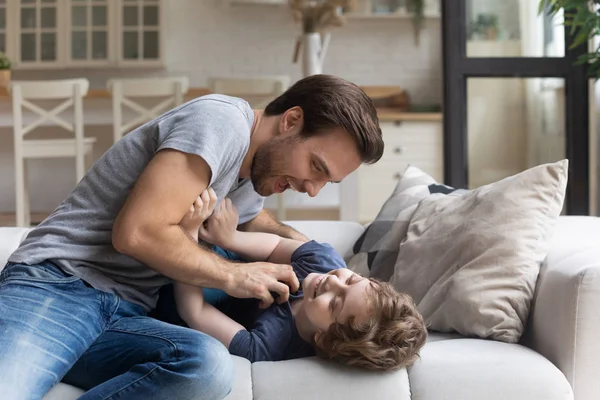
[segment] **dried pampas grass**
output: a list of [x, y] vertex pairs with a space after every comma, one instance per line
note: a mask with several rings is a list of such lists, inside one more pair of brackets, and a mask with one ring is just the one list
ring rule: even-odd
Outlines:
[[345, 19], [341, 11], [348, 11], [354, 8], [355, 0], [289, 0], [289, 5], [292, 11], [293, 15], [295, 21], [302, 23], [303, 32], [306, 33], [320, 32], [344, 25]]

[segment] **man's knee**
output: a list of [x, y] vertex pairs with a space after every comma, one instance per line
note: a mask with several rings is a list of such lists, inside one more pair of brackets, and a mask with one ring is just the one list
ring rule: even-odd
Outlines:
[[233, 384], [234, 374], [233, 360], [225, 346], [215, 339], [205, 334], [198, 332], [194, 332], [196, 337], [194, 341], [195, 345], [187, 345], [180, 356], [184, 367], [187, 380], [185, 385], [191, 392], [202, 394], [202, 398], [221, 399], [225, 397], [231, 390]]

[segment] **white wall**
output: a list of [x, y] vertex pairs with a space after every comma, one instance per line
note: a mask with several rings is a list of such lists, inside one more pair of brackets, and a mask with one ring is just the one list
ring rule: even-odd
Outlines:
[[[103, 88], [108, 77], [120, 76], [167, 75], [183, 74], [190, 78], [192, 87], [206, 86], [206, 77], [214, 75], [234, 75], [289, 74], [294, 81], [300, 78], [300, 64], [292, 64], [292, 57], [295, 40], [299, 27], [294, 24], [286, 6], [244, 5], [229, 6], [225, 0], [179, 0], [166, 2], [166, 65], [164, 69], [146, 70], [109, 70], [14, 71], [14, 79], [45, 79], [86, 75], [91, 80], [91, 88]], [[427, 20], [419, 47], [415, 47], [410, 20], [390, 19], [352, 20], [345, 26], [334, 32], [323, 72], [341, 76], [362, 85], [398, 85], [408, 90], [415, 103], [440, 103], [442, 95], [441, 45], [440, 20]], [[62, 161], [40, 161], [31, 166], [32, 210], [52, 210], [71, 190], [70, 179], [64, 178], [73, 174], [73, 163]], [[14, 182], [12, 162], [12, 138], [10, 129], [2, 128], [0, 134], [0, 213], [14, 210]], [[87, 129], [86, 134], [99, 137], [98, 153], [105, 151], [110, 145], [111, 128], [107, 126]], [[316, 201], [320, 204], [338, 204], [337, 190], [323, 191]], [[291, 203], [305, 203], [305, 197], [294, 196]], [[94, 112], [86, 101], [85, 112]]]

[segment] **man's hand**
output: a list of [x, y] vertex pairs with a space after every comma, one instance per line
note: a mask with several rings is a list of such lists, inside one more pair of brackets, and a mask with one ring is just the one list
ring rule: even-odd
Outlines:
[[198, 241], [198, 231], [202, 225], [213, 212], [217, 201], [217, 196], [213, 189], [210, 188], [203, 191], [190, 208], [187, 214], [182, 219], [179, 224], [186, 233], [196, 241]]
[[230, 250], [231, 245], [234, 238], [239, 220], [239, 214], [229, 198], [225, 198], [214, 213], [199, 230], [199, 236], [202, 240], [225, 249]]
[[287, 265], [275, 264], [263, 262], [258, 262], [254, 263], [243, 263], [234, 265], [234, 269], [230, 275], [231, 280], [224, 290], [225, 292], [234, 297], [241, 298], [256, 298], [260, 300], [260, 308], [267, 308], [275, 301], [271, 292], [278, 293], [277, 303], [280, 304], [289, 300], [289, 294], [296, 292], [299, 288], [299, 282], [291, 266]]

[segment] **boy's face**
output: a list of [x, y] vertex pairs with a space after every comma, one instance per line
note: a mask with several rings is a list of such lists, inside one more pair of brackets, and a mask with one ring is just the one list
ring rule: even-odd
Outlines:
[[331, 324], [336, 323], [344, 324], [352, 315], [358, 323], [368, 320], [370, 310], [367, 291], [371, 283], [368, 279], [354, 273], [345, 267], [331, 271], [327, 274], [310, 273], [303, 282], [303, 288], [304, 298], [302, 306], [304, 313], [316, 332], [327, 330]]

